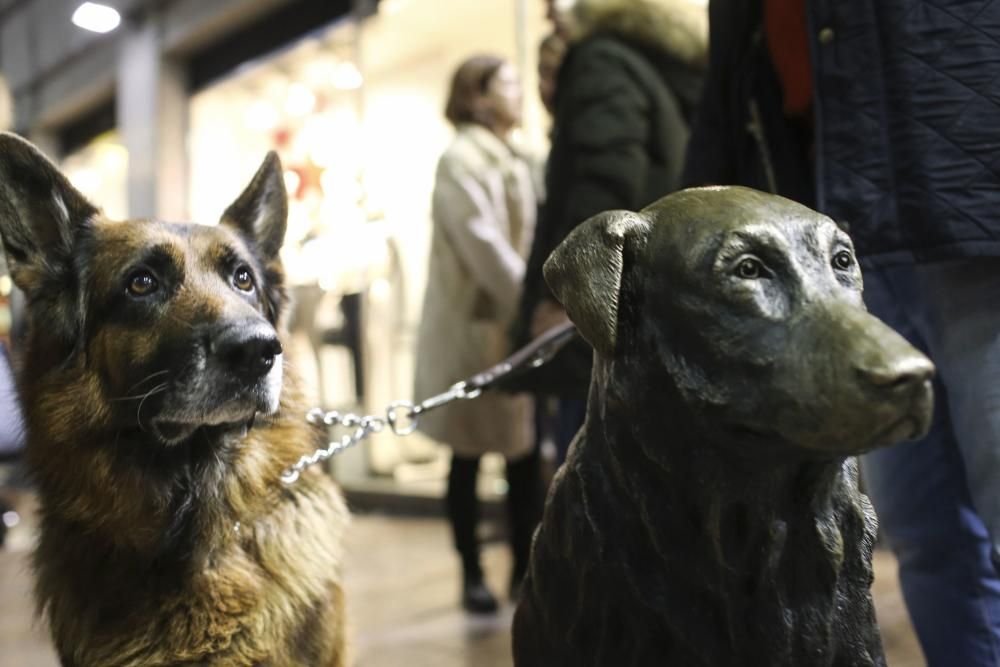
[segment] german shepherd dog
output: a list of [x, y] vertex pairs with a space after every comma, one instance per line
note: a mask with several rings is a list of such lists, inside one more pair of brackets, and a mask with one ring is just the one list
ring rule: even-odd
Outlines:
[[313, 471], [289, 487], [279, 481], [282, 470], [323, 443], [323, 434], [306, 423], [300, 392], [290, 378], [278, 332], [287, 300], [279, 254], [286, 226], [287, 203], [280, 162], [272, 152], [217, 226], [106, 219], [35, 147], [10, 133], [0, 133], [0, 234], [14, 281], [27, 296], [29, 331], [20, 359], [19, 386], [28, 430], [27, 462], [37, 481], [41, 504], [40, 533], [34, 560], [37, 605], [48, 623], [63, 666], [88, 667], [167, 665], [344, 665], [344, 619], [340, 568], [343, 532], [349, 515], [330, 477]]

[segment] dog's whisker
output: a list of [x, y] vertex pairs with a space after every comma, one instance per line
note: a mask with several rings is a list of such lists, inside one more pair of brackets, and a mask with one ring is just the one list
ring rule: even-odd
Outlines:
[[158, 385], [148, 392], [140, 401], [136, 412], [138, 427], [145, 432], [141, 419], [141, 410], [146, 400], [153, 395], [165, 391], [168, 385], [165, 383]]
[[110, 401], [119, 401], [138, 400], [147, 398], [151, 392], [163, 391], [167, 386], [166, 382], [158, 385], [149, 391], [139, 394], [108, 399]]
[[135, 389], [145, 383], [151, 380], [156, 377], [169, 373], [169, 369], [163, 369], [165, 370], [158, 371], [151, 374], [129, 387], [128, 391]]

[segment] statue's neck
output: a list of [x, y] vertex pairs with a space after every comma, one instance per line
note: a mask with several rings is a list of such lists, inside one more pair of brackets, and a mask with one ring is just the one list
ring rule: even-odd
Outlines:
[[[799, 548], [815, 549], [817, 558], [829, 550], [829, 545], [842, 543], [838, 535], [837, 498], [842, 497], [844, 457], [820, 460], [795, 457], [765, 443], [753, 451], [734, 450], [733, 445], [701, 435], [699, 428], [649, 411], [637, 412], [621, 402], [593, 396], [588, 416], [587, 435], [572, 458], [588, 494], [599, 494], [603, 505], [616, 508], [615, 521], [633, 526], [623, 534], [652, 543], [682, 534], [688, 542], [683, 548], [698, 550], [722, 568], [760, 572], [765, 560], [778, 558], [793, 540]], [[832, 565], [843, 558], [843, 553], [828, 553]]]

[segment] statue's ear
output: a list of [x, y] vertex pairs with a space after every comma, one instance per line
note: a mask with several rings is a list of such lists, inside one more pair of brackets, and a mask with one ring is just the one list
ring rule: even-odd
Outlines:
[[99, 210], [76, 190], [54, 164], [29, 142], [11, 133], [0, 132], [0, 236], [13, 281], [30, 296], [39, 292], [44, 285], [61, 282], [71, 265], [75, 243], [81, 228], [90, 225]]
[[276, 153], [272, 150], [267, 155], [250, 183], [239, 197], [223, 213], [221, 222], [238, 230], [252, 243], [258, 248], [265, 259], [272, 260], [276, 258], [284, 240], [287, 221], [287, 194], [284, 183], [282, 166]]
[[640, 214], [627, 211], [609, 211], [590, 218], [575, 228], [550, 256], [544, 266], [545, 279], [583, 336], [599, 354], [608, 358], [614, 355], [617, 333], [619, 299], [624, 263], [625, 247], [630, 238], [647, 234], [649, 224]]

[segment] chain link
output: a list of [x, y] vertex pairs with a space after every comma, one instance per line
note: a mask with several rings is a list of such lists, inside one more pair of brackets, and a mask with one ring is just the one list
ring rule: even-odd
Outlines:
[[386, 424], [385, 420], [371, 416], [360, 416], [350, 413], [343, 414], [337, 411], [330, 411], [326, 412], [319, 408], [314, 408], [307, 413], [306, 418], [308, 423], [330, 427], [337, 426], [354, 430], [337, 440], [330, 441], [327, 447], [315, 450], [311, 455], [304, 455], [293, 465], [285, 469], [281, 476], [282, 482], [287, 485], [295, 483], [306, 468], [324, 461], [341, 452], [361, 442], [372, 433], [376, 433], [382, 430]]
[[502, 379], [526, 368], [535, 368], [544, 364], [574, 335], [574, 327], [568, 323], [553, 328], [531, 343], [500, 363], [464, 381], [456, 383], [444, 392], [416, 404], [411, 401], [403, 400], [391, 403], [386, 410], [385, 417], [358, 415], [314, 408], [307, 413], [306, 420], [311, 424], [352, 429], [354, 431], [329, 442], [327, 447], [315, 450], [312, 454], [303, 456], [294, 464], [285, 469], [281, 475], [282, 482], [287, 485], [294, 484], [306, 468], [324, 461], [361, 442], [373, 433], [377, 433], [388, 426], [396, 436], [408, 436], [417, 429], [420, 417], [426, 413], [455, 401], [475, 399]]
[[420, 416], [432, 410], [457, 400], [468, 400], [476, 398], [482, 393], [481, 389], [468, 390], [465, 382], [459, 382], [443, 393], [417, 404], [404, 400], [394, 402], [388, 406], [385, 418], [369, 415], [364, 416], [336, 411], [326, 411], [315, 407], [306, 414], [306, 420], [311, 424], [352, 429], [354, 431], [329, 442], [327, 447], [315, 450], [312, 454], [303, 456], [294, 464], [283, 471], [281, 479], [285, 485], [294, 484], [305, 469], [326, 460], [363, 441], [371, 434], [381, 432], [387, 425], [396, 436], [406, 436], [412, 434], [417, 428]]

